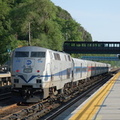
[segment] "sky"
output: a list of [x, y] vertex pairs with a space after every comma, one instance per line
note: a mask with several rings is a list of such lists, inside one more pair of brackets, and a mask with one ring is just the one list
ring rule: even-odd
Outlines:
[[69, 12], [74, 20], [79, 23], [80, 23], [82, 27], [91, 34], [93, 41], [103, 41], [110, 42], [108, 41], [120, 42], [120, 0], [63, 0], [51, 0], [55, 5], [59, 6], [63, 9]]

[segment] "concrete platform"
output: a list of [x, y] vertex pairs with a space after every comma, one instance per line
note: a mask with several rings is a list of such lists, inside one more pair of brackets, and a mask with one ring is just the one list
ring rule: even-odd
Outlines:
[[0, 78], [9, 77], [11, 77], [11, 73], [9, 72], [7, 73], [0, 73]]
[[66, 118], [65, 120], [120, 120], [120, 72], [119, 72], [112, 78], [103, 86], [97, 91], [88, 99], [74, 111], [67, 117]]

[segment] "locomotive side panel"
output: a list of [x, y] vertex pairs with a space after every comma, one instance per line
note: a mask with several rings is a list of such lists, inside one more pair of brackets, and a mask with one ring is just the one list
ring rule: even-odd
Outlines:
[[87, 65], [86, 61], [84, 61], [80, 59], [73, 58], [74, 67], [73, 70], [74, 77], [74, 81], [83, 80], [81, 79], [86, 79], [87, 75]]
[[71, 82], [72, 78], [72, 61], [71, 57], [67, 54], [58, 52], [53, 52], [52, 55], [53, 53], [53, 57], [50, 64], [51, 66], [51, 83], [50, 87], [56, 86], [57, 91], [58, 89], [62, 89], [63, 88], [65, 84]]

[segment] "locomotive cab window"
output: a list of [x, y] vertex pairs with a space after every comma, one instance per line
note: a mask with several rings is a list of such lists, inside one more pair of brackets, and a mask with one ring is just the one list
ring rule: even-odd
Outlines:
[[43, 57], [44, 59], [45, 55], [45, 52], [31, 52], [31, 57]]
[[17, 51], [15, 53], [15, 57], [29, 57], [29, 52], [25, 52]]

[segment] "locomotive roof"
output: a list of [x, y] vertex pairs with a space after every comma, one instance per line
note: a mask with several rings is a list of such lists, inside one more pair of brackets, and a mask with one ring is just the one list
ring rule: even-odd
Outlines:
[[16, 48], [15, 51], [22, 50], [36, 50], [34, 49], [38, 50], [40, 49], [43, 50], [49, 50], [46, 48], [35, 46], [23, 46], [25, 47]]
[[24, 51], [25, 50], [30, 51], [34, 50], [33, 51], [37, 50], [35, 51], [40, 50], [46, 51], [47, 50], [55, 52], [63, 53], [64, 54], [68, 54], [68, 53], [57, 51], [46, 48], [41, 47], [37, 46], [24, 46], [22, 47], [17, 48], [13, 51]]

